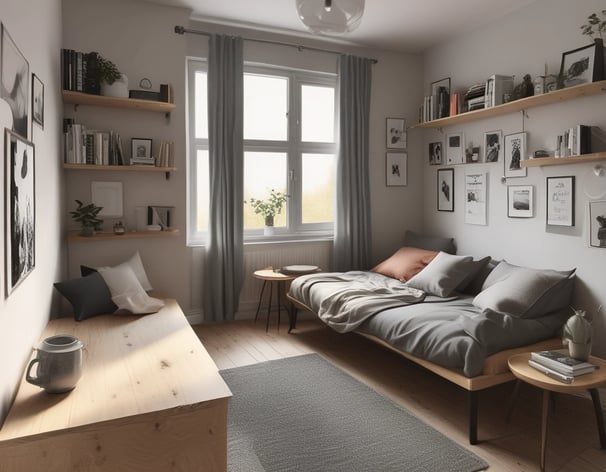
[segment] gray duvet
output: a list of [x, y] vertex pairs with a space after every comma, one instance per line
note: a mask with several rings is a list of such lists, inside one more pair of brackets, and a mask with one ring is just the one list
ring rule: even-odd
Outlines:
[[[526, 345], [558, 335], [568, 315], [565, 311], [551, 313], [536, 319], [523, 319], [490, 310], [481, 310], [472, 304], [473, 297], [466, 295], [445, 299], [433, 296], [425, 296], [409, 291], [403, 283], [373, 272], [354, 271], [342, 273], [324, 273], [301, 276], [293, 281], [289, 294], [311, 308], [327, 324], [341, 333], [354, 330], [376, 336], [397, 349], [446, 367], [461, 371], [467, 378], [481, 375], [485, 357], [502, 350]], [[349, 288], [352, 294], [350, 299], [346, 294]]]

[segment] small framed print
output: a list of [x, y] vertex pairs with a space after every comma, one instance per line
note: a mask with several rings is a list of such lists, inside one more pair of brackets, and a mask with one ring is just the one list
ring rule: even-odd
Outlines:
[[429, 165], [442, 165], [442, 147], [443, 146], [442, 142], [432, 142], [428, 146]]
[[508, 192], [508, 211], [507, 216], [510, 218], [531, 218], [535, 215], [533, 214], [534, 202], [534, 187], [530, 185], [514, 186], [507, 186]]
[[599, 42], [594, 42], [586, 46], [562, 53], [560, 75], [563, 87], [568, 87], [598, 81], [603, 79], [603, 63], [604, 59], [603, 52], [603, 44], [600, 40]]
[[450, 168], [445, 169], [438, 169], [437, 174], [437, 211], [443, 211], [454, 212], [454, 169]]
[[464, 143], [464, 133], [455, 133], [453, 134], [448, 134], [446, 140], [447, 144], [446, 155], [446, 163], [450, 165], [455, 164], [461, 164], [465, 162]]
[[595, 247], [606, 248], [606, 201], [593, 201], [589, 202], [590, 230], [590, 246]]
[[407, 186], [407, 152], [386, 152], [386, 186]]
[[515, 177], [526, 177], [528, 168], [522, 167], [521, 162], [525, 159], [526, 153], [526, 141], [527, 133], [523, 132], [507, 135], [504, 137], [504, 164], [505, 176], [506, 178]]
[[152, 139], [142, 138], [132, 138], [131, 143], [132, 159], [136, 161], [136, 160], [140, 160], [151, 159]]
[[37, 123], [44, 130], [44, 85], [40, 79], [36, 75], [32, 73], [32, 118], [33, 122]]
[[405, 119], [401, 118], [386, 118], [386, 148], [391, 149], [405, 149], [407, 146], [407, 138], [405, 126]]
[[487, 218], [486, 214], [487, 206], [487, 173], [470, 173], [465, 175], [465, 214], [464, 219], [466, 224], [487, 225]]
[[484, 162], [489, 163], [498, 162], [502, 160], [503, 151], [502, 140], [502, 133], [499, 129], [498, 131], [491, 131], [484, 133]]
[[575, 222], [574, 206], [575, 206], [575, 176], [566, 176], [564, 177], [547, 177], [547, 196], [546, 201], [547, 225], [562, 226], [574, 226]]
[[103, 208], [99, 213], [99, 217], [110, 218], [123, 218], [123, 187], [122, 182], [114, 181], [107, 182], [95, 181], [91, 181], [91, 199], [94, 204]]

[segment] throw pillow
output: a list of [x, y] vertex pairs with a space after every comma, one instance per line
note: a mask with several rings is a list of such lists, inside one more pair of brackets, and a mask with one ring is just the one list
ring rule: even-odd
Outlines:
[[408, 281], [406, 285], [440, 297], [448, 297], [456, 288], [468, 275], [474, 266], [473, 256], [456, 256], [441, 251], [427, 266]]
[[422, 270], [437, 256], [438, 252], [421, 249], [414, 247], [402, 247], [390, 257], [370, 270], [374, 272], [406, 282]]
[[456, 249], [453, 238], [435, 236], [431, 236], [407, 230], [404, 237], [404, 246], [416, 247], [417, 248], [434, 251], [442, 251], [451, 254], [456, 254]]
[[[474, 260], [472, 265], [467, 275], [456, 288], [458, 292], [471, 294], [475, 295], [480, 291], [481, 285], [488, 275], [494, 266], [494, 264], [491, 269], [487, 270], [486, 269], [491, 260], [490, 255], [478, 260]], [[481, 279], [481, 283], [478, 283], [478, 279]]]
[[[145, 291], [149, 291], [153, 288], [150, 283], [146, 274], [139, 252], [137, 251], [130, 259], [122, 263], [121, 265], [126, 265], [130, 266]], [[95, 272], [99, 269], [82, 265], [80, 266], [81, 274], [83, 277], [88, 275], [93, 272]]]
[[54, 286], [72, 305], [74, 317], [77, 322], [97, 315], [114, 313], [118, 308], [112, 300], [112, 295], [102, 276], [96, 272], [88, 276], [77, 279], [54, 283]]
[[146, 314], [156, 312], [164, 306], [164, 301], [148, 296], [132, 268], [127, 264], [121, 264], [115, 267], [99, 268], [99, 272], [105, 281], [110, 290], [113, 302], [121, 309], [129, 311], [134, 314]]

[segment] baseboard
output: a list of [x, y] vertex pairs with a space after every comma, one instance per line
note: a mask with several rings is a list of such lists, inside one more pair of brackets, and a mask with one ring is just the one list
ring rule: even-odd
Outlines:
[[201, 310], [202, 309], [191, 309], [184, 312], [186, 318], [190, 325], [194, 325], [199, 324], [203, 322], [203, 314]]

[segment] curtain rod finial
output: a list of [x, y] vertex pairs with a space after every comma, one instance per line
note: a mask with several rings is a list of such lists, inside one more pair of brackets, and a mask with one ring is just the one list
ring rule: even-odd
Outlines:
[[185, 32], [185, 28], [182, 26], [177, 25], [174, 27], [174, 31], [176, 34], [180, 34], [183, 35]]

